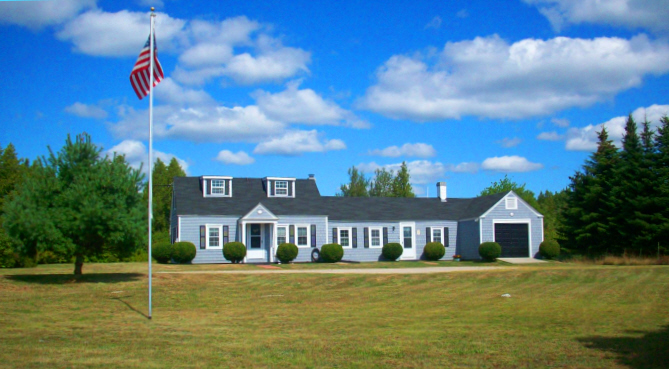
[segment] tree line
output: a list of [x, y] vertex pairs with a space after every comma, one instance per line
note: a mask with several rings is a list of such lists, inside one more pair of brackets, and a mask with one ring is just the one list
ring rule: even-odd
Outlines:
[[366, 178], [365, 174], [357, 169], [354, 165], [348, 170], [349, 182], [340, 186], [340, 191], [336, 196], [355, 197], [415, 197], [412, 186], [410, 182], [410, 174], [406, 162], [403, 162], [397, 172], [383, 168], [376, 168], [373, 178]]

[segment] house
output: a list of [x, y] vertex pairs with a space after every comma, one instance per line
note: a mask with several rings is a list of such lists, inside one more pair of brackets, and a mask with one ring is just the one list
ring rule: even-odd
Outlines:
[[448, 260], [458, 253], [465, 259], [479, 259], [478, 247], [481, 242], [494, 241], [502, 245], [502, 257], [535, 257], [538, 253], [539, 245], [543, 240], [543, 216], [512, 192], [467, 199], [447, 197], [446, 182], [437, 182], [437, 198], [394, 198], [382, 197], [362, 198], [321, 196], [314, 177], [310, 175], [308, 179], [277, 177], [253, 178], [236, 178], [225, 176], [178, 177], [174, 179], [171, 218], [171, 241], [188, 241], [196, 244], [197, 254], [192, 263], [226, 263], [222, 253], [223, 245], [231, 241], [242, 241], [247, 247], [246, 263], [274, 262], [276, 249], [280, 243], [289, 242], [296, 244], [299, 251], [296, 261], [310, 261], [312, 251], [328, 243], [340, 243], [344, 249], [344, 260], [357, 261], [380, 261], [382, 245], [391, 242], [400, 243], [404, 249], [401, 260], [421, 259], [425, 243], [432, 241], [441, 242], [446, 248], [444, 259]]

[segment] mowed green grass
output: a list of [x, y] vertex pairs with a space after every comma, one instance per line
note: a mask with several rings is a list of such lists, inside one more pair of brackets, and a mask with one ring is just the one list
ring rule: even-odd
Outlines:
[[[146, 264], [85, 264], [83, 278], [72, 278], [70, 265], [0, 271], [0, 368], [260, 368], [265, 367], [306, 368], [669, 368], [669, 266], [573, 266], [511, 267], [498, 270], [422, 275], [328, 275], [154, 274], [153, 319], [147, 320], [147, 287]], [[158, 266], [157, 270], [189, 270], [189, 266]]]

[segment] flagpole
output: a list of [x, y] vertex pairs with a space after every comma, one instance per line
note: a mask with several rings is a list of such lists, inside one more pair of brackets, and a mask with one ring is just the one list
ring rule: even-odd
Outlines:
[[154, 17], [155, 19], [154, 7], [151, 7], [150, 24], [150, 65], [149, 72], [150, 76], [149, 91], [149, 162], [148, 166], [149, 176], [148, 215], [148, 298], [148, 318], [152, 320], [152, 237], [152, 165], [152, 145], [153, 123], [153, 113], [152, 109], [153, 105], [153, 97], [152, 92], [154, 81]]

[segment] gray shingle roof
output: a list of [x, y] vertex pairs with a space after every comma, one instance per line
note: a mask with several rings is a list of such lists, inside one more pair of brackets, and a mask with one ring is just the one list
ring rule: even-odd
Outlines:
[[268, 198], [265, 191], [262, 178], [233, 178], [232, 183], [233, 197], [203, 197], [199, 177], [176, 177], [174, 181], [175, 203], [175, 211], [177, 215], [227, 215], [241, 217], [251, 211], [260, 202], [277, 216], [288, 215], [327, 215], [330, 220], [371, 221], [422, 220], [457, 220], [474, 218], [483, 214], [507, 194], [504, 193], [469, 199], [449, 198], [447, 202], [442, 202], [437, 198], [391, 198], [383, 197], [361, 198], [321, 196], [314, 180], [304, 179], [296, 179], [296, 198]]

